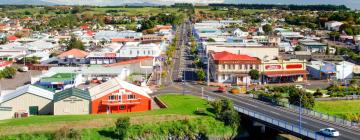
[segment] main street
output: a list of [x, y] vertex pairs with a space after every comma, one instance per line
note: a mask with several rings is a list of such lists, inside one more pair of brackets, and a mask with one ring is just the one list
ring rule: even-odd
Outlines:
[[[207, 95], [215, 98], [228, 99], [232, 100], [234, 104], [250, 110], [258, 112], [271, 117], [277, 119], [291, 123], [295, 125], [299, 125], [299, 114], [283, 107], [277, 106], [257, 100], [244, 96], [235, 95], [229, 94], [218, 93], [214, 92], [204, 85], [199, 85], [191, 81], [195, 79], [188, 73], [193, 73], [194, 69], [191, 64], [192, 64], [192, 60], [186, 58], [189, 58], [189, 54], [186, 50], [185, 44], [187, 41], [188, 35], [187, 30], [191, 24], [185, 23], [180, 26], [178, 33], [179, 40], [177, 44], [177, 48], [173, 67], [170, 71], [170, 76], [168, 76], [168, 82], [166, 87], [156, 92], [155, 94], [170, 93], [179, 93], [190, 94], [198, 96]], [[347, 140], [356, 139], [360, 139], [360, 130], [357, 128], [353, 128], [336, 124], [329, 122], [310, 116], [302, 115], [301, 127], [314, 132], [318, 132], [322, 128], [332, 127], [336, 129], [341, 133], [340, 137], [331, 139], [335, 139]], [[183, 70], [188, 70], [185, 74], [186, 81], [184, 78]], [[178, 80], [181, 79], [182, 82], [173, 82]]]

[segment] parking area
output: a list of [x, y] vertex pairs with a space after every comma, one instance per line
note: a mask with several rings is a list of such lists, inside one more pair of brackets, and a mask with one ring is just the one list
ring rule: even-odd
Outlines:
[[17, 72], [14, 78], [10, 79], [3, 78], [5, 79], [0, 80], [1, 90], [12, 90], [16, 89], [16, 88], [30, 83], [31, 77], [39, 76], [41, 73], [41, 71], [38, 71], [30, 70], [26, 72]]

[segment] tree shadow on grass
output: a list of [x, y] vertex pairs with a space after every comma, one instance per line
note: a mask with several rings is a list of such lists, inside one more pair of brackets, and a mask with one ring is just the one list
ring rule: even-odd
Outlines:
[[112, 130], [102, 130], [98, 131], [99, 134], [105, 137], [107, 137], [113, 139], [118, 139], [118, 137], [116, 133]]

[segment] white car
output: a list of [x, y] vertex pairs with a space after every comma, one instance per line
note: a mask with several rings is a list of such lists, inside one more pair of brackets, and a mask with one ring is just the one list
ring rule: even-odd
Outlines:
[[339, 136], [340, 135], [339, 131], [337, 131], [333, 128], [323, 128], [325, 129], [320, 129], [320, 133], [321, 133], [328, 136], [335, 137]]

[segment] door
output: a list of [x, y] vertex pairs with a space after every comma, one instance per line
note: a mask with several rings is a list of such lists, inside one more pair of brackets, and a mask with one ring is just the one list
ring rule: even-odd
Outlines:
[[38, 106], [30, 106], [29, 109], [29, 114], [32, 115], [38, 115]]

